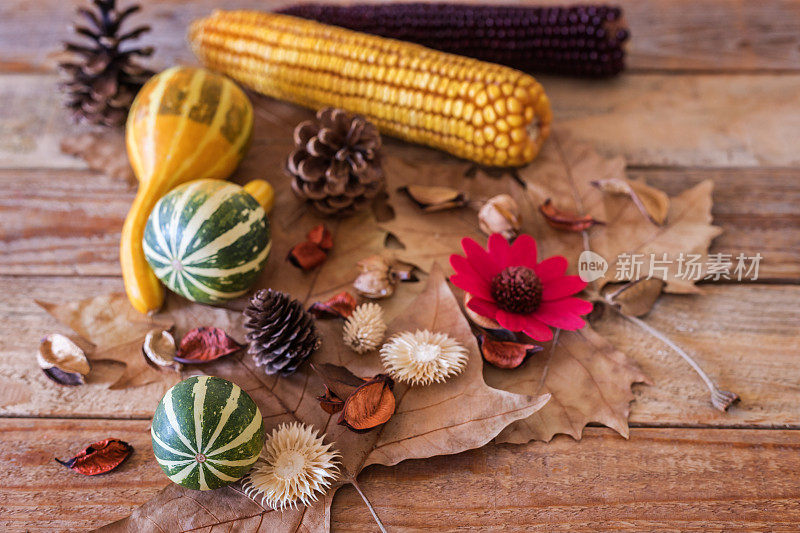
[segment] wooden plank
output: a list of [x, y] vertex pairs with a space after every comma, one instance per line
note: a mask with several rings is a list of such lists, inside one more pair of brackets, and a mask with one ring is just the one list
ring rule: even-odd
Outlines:
[[[608, 430], [590, 427], [581, 443], [562, 436], [549, 444], [533, 443], [520, 446], [490, 446], [458, 455], [404, 462], [394, 467], [370, 467], [360, 476], [361, 485], [390, 531], [418, 530], [593, 531], [614, 529], [639, 531], [796, 530], [800, 521], [800, 477], [793, 475], [800, 439], [800, 430], [633, 429], [629, 442]], [[77, 531], [122, 518], [168, 483], [153, 459], [146, 421], [0, 419], [5, 444], [0, 450], [0, 472], [5, 480], [0, 490], [0, 528], [4, 531]], [[135, 453], [116, 472], [98, 477], [83, 477], [53, 462], [53, 457], [65, 458], [91, 442], [114, 435], [134, 445]], [[358, 494], [346, 487], [335, 496], [331, 521], [334, 531], [375, 531], [374, 523]]]
[[[136, 190], [124, 181], [85, 171], [59, 171], [56, 178], [53, 171], [0, 170], [0, 264], [0, 273], [22, 275], [119, 275], [118, 254], [119, 231]], [[713, 216], [715, 223], [723, 227], [724, 233], [712, 244], [711, 253], [744, 254], [749, 257], [761, 252], [763, 258], [759, 274], [760, 279], [800, 279], [800, 170], [755, 170], [698, 170], [684, 171], [662, 170], [636, 170], [631, 172], [632, 177], [645, 180], [675, 195], [705, 179], [712, 179], [715, 183]], [[278, 154], [274, 165], [257, 173], [271, 180], [284, 180]], [[271, 144], [271, 149], [277, 154], [288, 147], [277, 148]]]
[[[765, 0], [757, 2], [732, 2], [725, 0], [621, 0], [615, 3], [622, 6], [633, 35], [628, 47], [629, 65], [632, 70], [662, 70], [666, 69], [711, 71], [800, 70], [800, 53], [798, 49], [800, 30], [800, 5], [789, 0]], [[0, 8], [0, 49], [5, 50], [0, 69], [7, 71], [51, 70], [56, 62], [54, 52], [63, 40], [70, 37], [68, 21], [73, 17], [74, 4], [57, 0], [45, 0], [32, 3], [21, 0], [7, 0]], [[134, 19], [140, 23], [149, 23], [154, 30], [141, 41], [157, 48], [158, 54], [154, 63], [160, 67], [189, 60], [191, 56], [183, 41], [190, 20], [207, 14], [214, 8], [241, 8], [265, 10], [292, 3], [284, 0], [236, 0], [230, 1], [198, 0], [183, 2], [161, 2], [147, 0], [143, 2], [144, 11]], [[535, 3], [564, 4], [563, 0], [540, 0]], [[507, 0], [506, 3], [526, 4], [532, 2]], [[327, 0], [334, 3], [348, 0]]]
[[[725, 388], [739, 393], [744, 400], [725, 415], [710, 407], [707, 389], [683, 360], [660, 343], [618, 317], [609, 314], [598, 323], [598, 330], [639, 363], [654, 382], [654, 386], [636, 386], [631, 419], [633, 424], [656, 425], [795, 427], [800, 419], [800, 393], [796, 387], [800, 374], [796, 359], [800, 349], [797, 325], [800, 321], [800, 286], [742, 285], [706, 285], [704, 296], [664, 296], [647, 319], [649, 323], [665, 332], [697, 358], [701, 365]], [[33, 299], [65, 301], [121, 290], [121, 282], [115, 278], [48, 278], [0, 277], [0, 336], [4, 344], [3, 357], [0, 361], [0, 415], [66, 417], [149, 418], [163, 390], [157, 385], [112, 392], [105, 387], [122, 371], [116, 366], [96, 364], [87, 385], [75, 388], [60, 387], [47, 380], [36, 365], [35, 354], [40, 338], [52, 331], [67, 332], [33, 303]]]
[[[605, 154], [625, 156], [631, 166], [775, 167], [800, 165], [800, 155], [794, 143], [800, 118], [800, 103], [796, 89], [800, 84], [800, 75], [765, 76], [759, 75], [689, 75], [633, 74], [613, 80], [591, 81], [552, 77], [540, 78], [553, 104], [555, 120], [580, 138], [591, 142]], [[86, 168], [81, 162], [60, 153], [58, 146], [62, 138], [84, 130], [70, 123], [60, 106], [54, 76], [46, 74], [0, 75], [0, 96], [13, 104], [0, 108], [0, 168]], [[291, 139], [277, 135], [294, 127], [296, 118], [307, 116], [295, 106], [262, 98], [265, 103], [262, 115], [284, 122], [269, 139]]]

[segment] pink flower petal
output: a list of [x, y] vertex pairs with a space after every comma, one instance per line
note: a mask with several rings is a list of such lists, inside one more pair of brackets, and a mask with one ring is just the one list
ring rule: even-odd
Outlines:
[[488, 281], [481, 277], [475, 270], [465, 257], [457, 255], [451, 255], [450, 260], [451, 265], [456, 272], [456, 274], [450, 277], [450, 282], [468, 293], [488, 300], [492, 299], [490, 286]]
[[467, 259], [472, 266], [479, 275], [486, 280], [490, 280], [498, 273], [503, 270], [476, 241], [469, 238], [464, 238], [461, 242], [463, 248]]
[[534, 270], [542, 282], [544, 284], [563, 276], [568, 266], [567, 261], [563, 256], [553, 256], [537, 264], [534, 268]]
[[537, 261], [537, 245], [534, 238], [526, 234], [522, 234], [512, 243], [508, 261], [508, 266], [525, 266], [532, 269], [536, 267]]
[[476, 297], [472, 297], [467, 303], [467, 307], [476, 313], [487, 318], [494, 320], [496, 320], [496, 316], [499, 309], [495, 303], [491, 301], [485, 300]]
[[526, 325], [523, 332], [534, 340], [543, 342], [551, 340], [553, 337], [553, 331], [546, 325], [532, 316], [526, 316]]
[[585, 326], [585, 321], [577, 315], [590, 312], [593, 305], [589, 302], [575, 298], [566, 298], [550, 302], [543, 302], [533, 314], [534, 317], [550, 326], [568, 330], [576, 330]]
[[593, 309], [593, 305], [591, 302], [575, 297], [570, 297], [552, 301], [544, 302], [543, 301], [538, 310], [544, 307], [554, 312], [582, 315], [589, 313]]
[[508, 260], [510, 252], [510, 246], [507, 240], [500, 233], [495, 233], [489, 236], [487, 248], [490, 256], [494, 261], [494, 262], [504, 268], [508, 265]]
[[577, 276], [564, 276], [550, 281], [543, 286], [542, 297], [542, 301], [551, 301], [567, 297], [582, 291], [588, 284], [582, 280]]
[[572, 314], [567, 314], [545, 313], [538, 310], [534, 314], [535, 317], [542, 322], [552, 327], [571, 331], [580, 329], [585, 326], [585, 321], [576, 315]]
[[524, 329], [527, 323], [527, 316], [506, 311], [502, 309], [498, 309], [495, 319], [503, 328], [516, 332], [521, 331]]

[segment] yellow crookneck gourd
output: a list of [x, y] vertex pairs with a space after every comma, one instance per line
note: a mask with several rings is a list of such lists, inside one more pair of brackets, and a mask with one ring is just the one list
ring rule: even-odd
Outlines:
[[138, 94], [131, 108], [126, 125], [126, 142], [129, 159], [139, 182], [139, 189], [123, 226], [120, 249], [120, 260], [126, 292], [133, 307], [143, 313], [151, 313], [158, 310], [164, 302], [165, 290], [146, 261], [142, 243], [148, 216], [159, 199], [174, 187], [191, 180], [204, 178], [227, 179], [241, 161], [249, 144], [253, 123], [253, 109], [248, 97], [235, 83], [225, 77], [202, 68], [174, 67], [160, 73], [147, 82]]

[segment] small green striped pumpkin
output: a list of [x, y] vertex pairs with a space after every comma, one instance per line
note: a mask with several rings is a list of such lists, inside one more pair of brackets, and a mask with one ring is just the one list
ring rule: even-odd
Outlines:
[[235, 298], [245, 293], [256, 280], [268, 257], [271, 248], [270, 229], [266, 213], [259, 203], [239, 185], [220, 180], [205, 179], [190, 182], [173, 189], [159, 201], [149, 216], [143, 241], [146, 259], [158, 278], [173, 291], [192, 301], [212, 304]]
[[210, 490], [230, 484], [242, 478], [257, 460], [265, 441], [263, 421], [260, 411], [251, 397], [238, 386], [222, 378], [207, 376], [194, 376], [178, 383], [167, 392], [158, 405], [154, 415], [151, 428], [152, 444], [156, 460], [170, 480], [184, 487], [196, 490]]

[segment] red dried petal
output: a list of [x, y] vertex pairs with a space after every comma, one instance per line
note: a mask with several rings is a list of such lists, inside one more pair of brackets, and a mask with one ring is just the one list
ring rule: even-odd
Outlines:
[[504, 369], [513, 369], [519, 367], [527, 357], [534, 353], [541, 351], [544, 347], [536, 345], [527, 344], [510, 341], [500, 341], [482, 334], [479, 338], [481, 351], [485, 360], [494, 366]]
[[550, 226], [558, 230], [573, 232], [580, 232], [590, 228], [596, 225], [604, 225], [605, 223], [594, 219], [589, 215], [582, 216], [557, 209], [552, 203], [551, 199], [547, 199], [539, 208], [541, 213]]
[[314, 243], [321, 249], [328, 252], [333, 246], [333, 238], [332, 234], [323, 224], [319, 224], [310, 230], [307, 235], [308, 242]]
[[295, 266], [304, 270], [312, 270], [324, 262], [327, 258], [327, 253], [316, 244], [309, 241], [305, 241], [294, 246], [289, 253], [288, 260]]
[[208, 363], [239, 350], [243, 347], [220, 328], [212, 327], [199, 327], [188, 332], [181, 341], [174, 360], [183, 363]]
[[324, 318], [347, 318], [352, 314], [357, 304], [356, 299], [348, 291], [344, 291], [335, 295], [324, 302], [316, 302], [309, 308], [309, 312], [317, 319]]
[[56, 458], [55, 460], [61, 464], [69, 468], [82, 474], [91, 476], [105, 473], [114, 469], [118, 466], [133, 452], [133, 448], [130, 444], [115, 438], [110, 438], [92, 444], [67, 461], [63, 461]]

